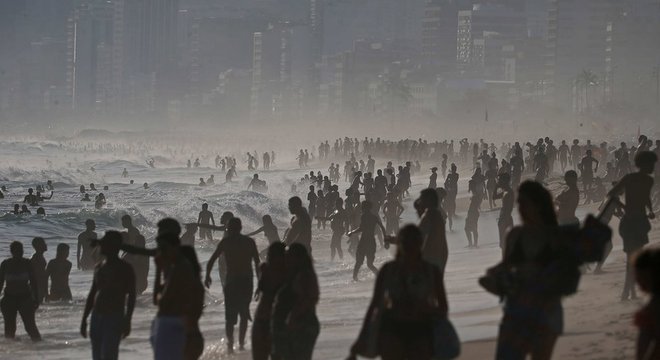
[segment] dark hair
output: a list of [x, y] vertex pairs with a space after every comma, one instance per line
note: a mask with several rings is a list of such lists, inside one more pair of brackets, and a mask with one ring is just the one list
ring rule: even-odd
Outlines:
[[178, 237], [181, 232], [181, 227], [178, 221], [174, 219], [170, 218], [166, 218], [161, 220], [157, 223], [158, 231], [158, 235], [163, 234], [170, 233]]
[[61, 244], [58, 244], [56, 249], [56, 253], [59, 254], [70, 249], [69, 245], [68, 245], [64, 243], [59, 243]]
[[302, 207], [302, 201], [299, 197], [295, 196], [293, 197], [291, 197], [288, 202], [289, 202], [290, 205], [297, 207]]
[[20, 251], [22, 254], [23, 250], [23, 245], [22, 243], [17, 241], [13, 241], [10, 245], [10, 253], [13, 255], [17, 255]]
[[405, 253], [420, 252], [423, 242], [423, 235], [421, 231], [417, 226], [412, 224], [407, 224], [399, 231], [398, 236], [399, 251], [403, 251]]
[[435, 189], [432, 189], [428, 188], [423, 190], [420, 193], [420, 199], [424, 205], [430, 208], [437, 208], [438, 206], [439, 201], [438, 199], [438, 195]]
[[286, 251], [286, 247], [283, 243], [278, 241], [273, 243], [268, 247], [267, 252], [267, 261], [270, 261], [275, 258], [284, 258]]
[[532, 204], [536, 207], [543, 223], [549, 226], [557, 226], [558, 224], [557, 218], [554, 207], [552, 196], [549, 191], [544, 188], [541, 184], [535, 181], [524, 181], [519, 188], [519, 198], [525, 197], [529, 199]]

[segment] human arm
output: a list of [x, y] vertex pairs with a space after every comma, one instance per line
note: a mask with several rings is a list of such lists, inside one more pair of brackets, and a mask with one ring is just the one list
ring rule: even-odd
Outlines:
[[93, 307], [97, 291], [96, 276], [95, 274], [90, 291], [87, 297], [83, 314], [80, 327], [80, 333], [83, 338], [87, 338], [87, 319]]
[[215, 226], [216, 226], [213, 214], [211, 212], [210, 216], [210, 220], [214, 227]]
[[359, 226], [359, 227], [347, 233], [348, 236], [352, 236], [352, 235], [357, 233], [362, 232], [361, 226]]
[[153, 249], [138, 247], [128, 244], [122, 243], [120, 246], [120, 250], [121, 250], [127, 253], [151, 257], [155, 257], [158, 250], [154, 249]]
[[254, 231], [248, 234], [246, 234], [246, 236], [250, 237], [260, 233], [264, 231], [264, 226], [261, 227]]
[[211, 256], [207, 264], [206, 269], [205, 279], [204, 283], [207, 288], [210, 288], [210, 286], [212, 282], [211, 276], [210, 275], [213, 268], [215, 262], [218, 258], [223, 252], [224, 250], [222, 240], [215, 251]]

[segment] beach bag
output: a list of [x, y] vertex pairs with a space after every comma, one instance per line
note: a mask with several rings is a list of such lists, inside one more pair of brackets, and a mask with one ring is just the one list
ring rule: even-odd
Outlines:
[[488, 292], [502, 298], [512, 293], [515, 288], [517, 283], [515, 273], [507, 266], [503, 263], [500, 263], [486, 270], [485, 275], [478, 279], [478, 283]]
[[433, 359], [440, 360], [444, 360], [455, 359], [460, 355], [461, 345], [458, 335], [453, 325], [448, 318], [444, 317], [443, 318], [436, 320], [433, 327]]

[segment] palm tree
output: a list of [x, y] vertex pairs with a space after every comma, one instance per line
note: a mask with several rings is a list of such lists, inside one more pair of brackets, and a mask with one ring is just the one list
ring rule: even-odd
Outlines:
[[585, 102], [585, 106], [587, 113], [590, 109], [589, 102], [589, 88], [593, 86], [598, 86], [598, 78], [596, 74], [589, 70], [584, 69], [576, 76], [576, 81], [577, 85], [582, 87], [584, 91]]

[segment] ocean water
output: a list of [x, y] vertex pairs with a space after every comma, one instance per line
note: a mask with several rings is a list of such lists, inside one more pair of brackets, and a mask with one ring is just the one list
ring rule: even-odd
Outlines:
[[[4, 154], [0, 169], [0, 184], [8, 187], [4, 199], [0, 200], [0, 258], [7, 258], [9, 242], [16, 240], [24, 242], [27, 258], [33, 254], [29, 241], [36, 236], [44, 237], [49, 247], [46, 260], [53, 258], [58, 242], [71, 245], [70, 261], [74, 263], [70, 283], [74, 298], [73, 303], [45, 304], [37, 311], [37, 323], [45, 341], [35, 344], [31, 342], [19, 323], [17, 341], [0, 339], [0, 359], [88, 359], [92, 356], [89, 340], [80, 337], [79, 328], [85, 298], [90, 286], [92, 273], [75, 270], [76, 239], [87, 219], [95, 219], [100, 236], [105, 230], [120, 229], [120, 217], [129, 213], [138, 229], [147, 237], [147, 246], [152, 246], [157, 222], [164, 217], [173, 217], [182, 222], [195, 222], [203, 202], [207, 202], [217, 221], [223, 211], [231, 211], [243, 220], [245, 233], [257, 229], [262, 215], [271, 214], [282, 235], [290, 218], [285, 203], [291, 195], [291, 185], [308, 170], [298, 170], [294, 160], [295, 148], [283, 151], [272, 171], [257, 171], [270, 187], [265, 195], [245, 190], [252, 175], [239, 157], [238, 177], [234, 183], [197, 187], [199, 178], [215, 174], [216, 182], [224, 182], [224, 174], [211, 166], [217, 152], [204, 153], [201, 148], [187, 145], [168, 146], [146, 142], [130, 145], [121, 141], [76, 140], [48, 141], [29, 139], [0, 140], [0, 153]], [[479, 223], [481, 249], [467, 250], [463, 227], [464, 209], [459, 209], [459, 217], [454, 224], [454, 231], [448, 234], [450, 253], [445, 282], [448, 293], [451, 317], [463, 341], [495, 337], [500, 316], [498, 299], [488, 294], [478, 286], [477, 281], [487, 267], [494, 265], [500, 258], [496, 222], [497, 212], [488, 210], [485, 202]], [[339, 359], [345, 357], [358, 332], [373, 290], [374, 275], [363, 266], [359, 282], [352, 282], [353, 259], [346, 251], [343, 261], [330, 262], [330, 228], [314, 232], [313, 251], [321, 288], [321, 297], [318, 312], [322, 327], [314, 359]], [[203, 359], [235, 358], [250, 359], [250, 350], [227, 356], [224, 341], [224, 312], [222, 291], [216, 278], [207, 295], [206, 308], [199, 325], [207, 341]], [[120, 344], [120, 359], [143, 359], [152, 357], [149, 341], [150, 324], [156, 312], [148, 289], [138, 300], [131, 335]], [[56, 187], [53, 198], [42, 203], [47, 215], [14, 215], [9, 213], [14, 203], [21, 203], [28, 188], [44, 183], [51, 179]], [[81, 202], [80, 185], [94, 182], [98, 190], [107, 184], [107, 206], [98, 211], [92, 202]], [[198, 242], [197, 249], [203, 268], [215, 245]], [[402, 222], [416, 222], [411, 200], [407, 198]], [[414, 178], [413, 196], [427, 184], [426, 173]], [[377, 252], [376, 266], [392, 258], [394, 249]], [[199, 156], [203, 167], [192, 169], [185, 168], [185, 160]], [[312, 169], [327, 172], [328, 163], [313, 163]], [[260, 251], [268, 245], [261, 234], [255, 238]], [[156, 159], [156, 169], [151, 169], [144, 161], [149, 158]], [[465, 197], [466, 183], [461, 180], [459, 197]], [[120, 177], [124, 167], [130, 172], [127, 179]], [[377, 159], [377, 167], [383, 166], [388, 159]], [[348, 184], [342, 182], [339, 187], [342, 192]], [[141, 187], [144, 182], [150, 183], [148, 190]], [[129, 178], [135, 180], [134, 186], [128, 183]]]

